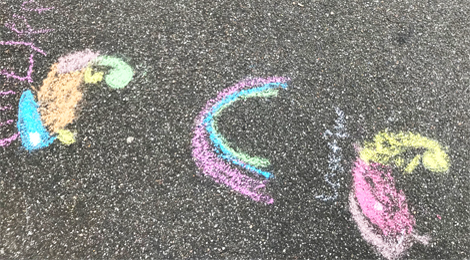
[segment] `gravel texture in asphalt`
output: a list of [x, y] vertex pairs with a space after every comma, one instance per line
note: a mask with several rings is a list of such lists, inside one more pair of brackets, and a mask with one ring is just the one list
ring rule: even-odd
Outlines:
[[[105, 82], [82, 85], [83, 97], [77, 108], [77, 119], [66, 128], [76, 133], [76, 142], [66, 147], [57, 140], [48, 147], [30, 152], [24, 150], [20, 138], [0, 149], [0, 258], [107, 259], [174, 258], [379, 259], [387, 255], [364, 238], [351, 212], [350, 193], [355, 191], [354, 167], [361, 150], [380, 133], [413, 133], [437, 142], [447, 156], [448, 169], [440, 172], [429, 170], [425, 157], [409, 174], [399, 167], [399, 160], [391, 161], [394, 190], [405, 196], [406, 211], [414, 218], [413, 232], [430, 239], [427, 245], [416, 241], [399, 256], [405, 259], [461, 259], [470, 257], [470, 153], [470, 119], [468, 114], [470, 93], [470, 5], [464, 0], [417, 1], [313, 0], [291, 1], [205, 0], [143, 1], [103, 0], [22, 1], [0, 0], [0, 54], [0, 70], [15, 71], [24, 76], [28, 72], [30, 54], [34, 53], [34, 65], [30, 82], [0, 75], [0, 91], [13, 91], [17, 93], [0, 97], [0, 107], [12, 107], [0, 112], [0, 122], [14, 121], [0, 127], [0, 140], [15, 135], [19, 101], [22, 91], [39, 89], [54, 63], [65, 54], [88, 49], [119, 58], [133, 68], [133, 78], [124, 89], [110, 89]], [[261, 191], [273, 199], [273, 204], [257, 202], [209, 176], [193, 157], [195, 131], [201, 111], [224, 90], [244, 79], [288, 77], [287, 88], [279, 88], [277, 96], [240, 99], [224, 109], [217, 117], [218, 133], [237, 151], [269, 160], [270, 165], [262, 169], [275, 175], [270, 180], [256, 176], [244, 168], [225, 161], [232, 168], [266, 185]], [[420, 146], [400, 153], [406, 162], [428, 150]], [[396, 211], [398, 198], [389, 204], [376, 206], [377, 211]], [[9, 45], [4, 42], [34, 43], [45, 55], [26, 45]], [[324, 178], [332, 172], [336, 174], [329, 184]], [[373, 225], [375, 234], [382, 232], [377, 225]]]

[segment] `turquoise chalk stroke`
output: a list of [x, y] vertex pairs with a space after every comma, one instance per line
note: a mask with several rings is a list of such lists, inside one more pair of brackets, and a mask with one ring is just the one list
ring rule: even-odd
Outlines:
[[222, 110], [237, 100], [253, 97], [269, 97], [277, 94], [277, 92], [273, 92], [273, 90], [280, 87], [285, 89], [288, 85], [285, 83], [269, 83], [259, 87], [239, 91], [229, 95], [214, 105], [206, 117], [203, 122], [206, 127], [206, 131], [210, 134], [210, 139], [216, 148], [215, 150], [220, 157], [227, 161], [253, 172], [266, 178], [271, 178], [273, 177], [272, 173], [264, 171], [243, 161], [235, 155], [233, 153], [231, 148], [225, 146], [222, 136], [214, 128], [214, 117]]
[[23, 147], [28, 151], [32, 151], [38, 149], [44, 148], [50, 145], [56, 138], [56, 137], [51, 136], [42, 123], [40, 117], [38, 110], [38, 106], [31, 91], [27, 90], [22, 93], [19, 104], [18, 119], [17, 127], [20, 134]]

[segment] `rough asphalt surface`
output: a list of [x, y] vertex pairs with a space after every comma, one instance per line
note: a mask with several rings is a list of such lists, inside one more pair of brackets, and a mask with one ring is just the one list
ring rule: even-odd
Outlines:
[[[352, 187], [351, 168], [356, 157], [355, 145], [372, 140], [375, 134], [386, 129], [392, 132], [411, 131], [436, 140], [447, 148], [451, 164], [449, 172], [436, 174], [419, 167], [413, 174], [394, 174], [397, 188], [403, 190], [416, 221], [416, 230], [431, 237], [429, 245], [415, 244], [403, 255], [403, 259], [461, 259], [470, 257], [470, 153], [470, 105], [470, 6], [467, 1], [361, 1], [304, 0], [299, 3], [290, 1], [195, 1], [111, 1], [37, 1], [39, 5], [56, 8], [30, 17], [31, 27], [50, 28], [56, 31], [34, 36], [31, 40], [48, 54], [36, 56], [32, 84], [0, 76], [0, 87], [18, 92], [40, 86], [52, 64], [65, 54], [87, 48], [120, 57], [134, 68], [134, 78], [125, 89], [116, 91], [101, 85], [87, 90], [75, 128], [78, 132], [77, 143], [67, 147], [56, 142], [46, 149], [27, 153], [18, 141], [0, 150], [0, 258], [47, 259], [233, 258], [294, 259], [378, 259], [382, 257], [362, 237], [349, 211], [348, 194]], [[271, 161], [270, 171], [276, 176], [267, 186], [267, 191], [275, 200], [272, 205], [254, 202], [201, 174], [190, 153], [195, 119], [206, 103], [221, 91], [246, 77], [285, 76], [291, 78], [288, 89], [280, 91], [278, 97], [251, 99], [236, 103], [224, 112], [219, 123], [220, 133], [246, 153], [267, 158]], [[315, 196], [334, 193], [323, 177], [328, 171], [329, 142], [322, 137], [324, 132], [334, 128], [337, 107], [344, 111], [349, 137], [340, 141], [346, 171], [340, 178], [339, 196], [335, 202], [323, 202]], [[22, 12], [21, 1], [0, 0], [0, 41], [28, 40], [28, 36], [20, 38], [3, 25]], [[26, 57], [21, 48], [0, 46], [0, 67], [24, 69]], [[3, 137], [15, 132], [16, 127], [1, 128]], [[16, 110], [0, 119], [15, 116]], [[10, 102], [18, 105], [19, 95]]]

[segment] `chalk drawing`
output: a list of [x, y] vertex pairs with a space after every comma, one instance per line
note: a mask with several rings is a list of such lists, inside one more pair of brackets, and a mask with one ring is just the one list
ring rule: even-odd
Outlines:
[[260, 78], [245, 80], [238, 83], [220, 92], [215, 99], [209, 100], [196, 119], [196, 126], [194, 130], [194, 136], [192, 140], [192, 154], [197, 166], [205, 175], [210, 177], [217, 182], [223, 184], [244, 195], [249, 197], [255, 201], [262, 202], [269, 204], [273, 203], [273, 198], [268, 195], [264, 194], [262, 189], [266, 186], [267, 180], [261, 180], [245, 175], [237, 166], [255, 174], [263, 176], [266, 178], [271, 178], [272, 174], [257, 168], [269, 165], [269, 161], [265, 159], [250, 156], [242, 152], [235, 148], [231, 148], [226, 140], [217, 132], [217, 118], [221, 111], [238, 100], [243, 99], [257, 97], [271, 97], [277, 95], [278, 88], [287, 88], [287, 84], [288, 78], [280, 77], [273, 77], [264, 79]]
[[[39, 131], [32, 132], [29, 136], [24, 135], [21, 137], [26, 139], [26, 147], [40, 147], [39, 143], [45, 136], [35, 124], [38, 115], [33, 113], [30, 109], [26, 108], [29, 106], [33, 107], [37, 106], [29, 91], [22, 94], [20, 101], [18, 116], [20, 117], [17, 124], [17, 127], [23, 129], [34, 129]], [[29, 42], [23, 41], [0, 41], [0, 45], [7, 46], [24, 46], [28, 48], [29, 52], [29, 65], [27, 70], [25, 73], [10, 71], [4, 69], [0, 71], [0, 75], [6, 76], [6, 78], [33, 83], [33, 78], [32, 77], [34, 65], [34, 56], [38, 53], [46, 57], [46, 53], [40, 48], [36, 47], [31, 38]], [[41, 29], [35, 30], [31, 28], [26, 16], [13, 14], [13, 19], [16, 19], [16, 23], [12, 21], [5, 23], [6, 27], [14, 32], [20, 37], [26, 35], [33, 36], [36, 34], [41, 34], [53, 31], [53, 29]], [[45, 11], [53, 9], [55, 7], [47, 8], [38, 7], [35, 1], [24, 1], [21, 8], [26, 11], [38, 12], [40, 14]], [[18, 132], [6, 138], [0, 139], [0, 146], [4, 147], [9, 145], [22, 134]], [[17, 93], [11, 89], [6, 91], [0, 92], [0, 96], [10, 95], [14, 95]], [[14, 120], [10, 119], [4, 122], [0, 122], [0, 126], [5, 126], [13, 124]], [[11, 110], [13, 105], [2, 106], [0, 107], [0, 111]], [[18, 21], [22, 22], [26, 28], [21, 30], [16, 26]], [[35, 8], [27, 7], [30, 5], [35, 5]]]
[[329, 172], [324, 176], [325, 180], [331, 187], [334, 191], [334, 195], [320, 195], [315, 197], [322, 200], [327, 201], [336, 200], [338, 196], [338, 190], [340, 187], [340, 183], [337, 175], [344, 175], [344, 169], [341, 162], [342, 160], [342, 149], [338, 145], [337, 138], [343, 139], [349, 137], [345, 124], [346, 122], [343, 111], [337, 107], [335, 111], [337, 115], [337, 119], [335, 121], [334, 132], [329, 131], [331, 130], [326, 130], [323, 136], [327, 139], [329, 138], [333, 138], [331, 142], [328, 142], [328, 146], [331, 151], [328, 157], [328, 164]]
[[31, 91], [27, 89], [22, 95], [19, 103], [18, 120], [17, 127], [21, 137], [22, 144], [25, 149], [29, 151], [46, 147], [50, 145], [55, 139], [55, 137], [52, 137], [42, 124], [40, 116], [38, 112], [38, 106]]
[[6, 106], [0, 107], [0, 111], [2, 111], [11, 110], [12, 108], [12, 106], [8, 105]]
[[[372, 161], [384, 164], [394, 163], [398, 168], [403, 168], [405, 173], [410, 173], [418, 166], [420, 161], [422, 161], [423, 166], [427, 169], [433, 172], [444, 172], [448, 170], [449, 166], [449, 158], [438, 142], [421, 136], [419, 134], [407, 133], [400, 133], [396, 134], [386, 132], [382, 132], [376, 135], [373, 142], [366, 143], [360, 154], [360, 158], [365, 161], [368, 162]], [[414, 149], [423, 149], [427, 150], [422, 155], [418, 154], [405, 165], [407, 160], [403, 156], [404, 153]]]
[[[28, 69], [25, 75], [20, 76], [18, 72], [4, 70], [0, 71], [0, 75], [4, 75], [8, 78], [12, 78], [17, 80], [24, 81], [32, 82], [32, 76], [34, 64], [34, 58], [35, 52], [46, 56], [46, 53], [41, 49], [35, 46], [33, 42], [15, 41], [0, 41], [0, 45], [9, 46], [26, 46], [30, 48], [29, 60], [29, 64]], [[20, 15], [13, 14], [13, 18], [17, 20], [21, 20], [25, 24], [27, 29], [19, 30], [16, 23], [11, 21], [5, 23], [5, 26], [17, 34], [18, 36], [40, 34], [47, 33], [53, 31], [53, 29], [42, 29], [36, 30], [32, 29], [27, 20], [27, 17]], [[37, 6], [37, 3], [33, 0], [22, 2], [22, 9], [26, 11], [38, 12], [39, 14], [45, 11], [51, 10], [55, 7], [46, 8], [38, 7]], [[25, 7], [27, 4], [36, 6], [36, 7]]]
[[11, 120], [6, 120], [8, 121], [0, 122], [0, 127], [3, 126], [10, 125], [15, 121]]
[[[91, 71], [92, 66], [98, 65], [104, 67], [110, 67], [107, 77], [111, 74], [110, 79], [110, 88], [122, 88], [126, 86], [132, 78], [133, 74], [132, 68], [126, 63], [120, 59], [108, 56], [100, 57], [98, 53], [90, 50], [85, 50], [66, 55], [60, 58], [58, 63], [52, 65], [51, 69], [43, 83], [38, 89], [37, 94], [39, 106], [34, 99], [32, 94], [29, 90], [24, 92], [19, 107], [19, 115], [18, 130], [21, 136], [22, 144], [26, 150], [31, 151], [47, 147], [57, 138], [64, 145], [71, 145], [76, 141], [74, 133], [65, 128], [77, 118], [79, 103], [82, 99], [83, 95], [83, 90], [80, 86], [84, 79], [86, 71]], [[92, 76], [93, 80], [87, 83], [99, 83], [103, 77], [96, 77], [96, 75], [104, 75], [104, 72], [98, 72]], [[103, 59], [109, 62], [102, 62]]]
[[37, 2], [33, 0], [28, 0], [30, 1], [24, 1], [22, 4], [21, 9], [27, 11], [40, 13], [54, 9], [54, 7], [50, 7], [46, 8], [42, 7], [39, 7]]
[[21, 76], [17, 75], [16, 72], [12, 71], [8, 71], [5, 69], [0, 71], [0, 75], [4, 75], [8, 78], [13, 78], [18, 80], [23, 81], [33, 82], [32, 77], [33, 70], [34, 64], [34, 58], [35, 52], [39, 53], [45, 56], [46, 54], [44, 51], [34, 46], [34, 44], [30, 42], [17, 42], [11, 41], [3, 42], [5, 41], [0, 41], [0, 45], [21, 45], [29, 47], [31, 49], [31, 53], [29, 57], [29, 63], [28, 70], [25, 75]]
[[15, 14], [12, 16], [17, 19], [21, 19], [21, 20], [26, 26], [27, 30], [21, 29], [23, 30], [19, 30], [17, 27], [17, 24], [14, 22], [8, 22], [4, 25], [8, 28], [14, 32], [19, 36], [22, 37], [20, 36], [35, 34], [42, 34], [54, 31], [53, 29], [44, 29], [36, 30], [32, 29], [27, 20], [24, 16], [20, 16]]
[[17, 93], [11, 90], [7, 90], [9, 91], [0, 91], [0, 96], [4, 96], [13, 95]]
[[[83, 95], [80, 85], [83, 81], [88, 84], [96, 84], [102, 81], [103, 77], [110, 88], [115, 89], [124, 88], [133, 78], [133, 69], [121, 59], [110, 56], [100, 56], [98, 52], [94, 52], [90, 50], [85, 50], [72, 53], [59, 58], [58, 63], [53, 65], [42, 85], [37, 92], [38, 104], [34, 99], [33, 93], [28, 90], [22, 93], [19, 105], [17, 129], [18, 133], [0, 140], [0, 146], [7, 146], [19, 136], [21, 136], [22, 144], [26, 150], [31, 151], [49, 146], [56, 139], [60, 140], [62, 144], [69, 145], [75, 142], [75, 133], [64, 128], [76, 119], [78, 105]], [[17, 72], [4, 70], [0, 71], [0, 75], [21, 81], [33, 82], [32, 76], [34, 64], [34, 57], [36, 53], [46, 56], [46, 53], [32, 42], [18, 41], [0, 41], [0, 45], [9, 46], [24, 46], [29, 48], [30, 52], [28, 69], [24, 76]], [[26, 17], [14, 14], [13, 18], [17, 20], [8, 22], [4, 25], [20, 37], [27, 35], [32, 35], [50, 32], [54, 29], [32, 29]], [[55, 7], [41, 7], [35, 0], [23, 1], [21, 8], [25, 11], [40, 13], [51, 10]], [[106, 77], [104, 72], [100, 71], [93, 73], [93, 66], [108, 67]], [[13, 109], [11, 105], [0, 106], [0, 112]], [[10, 119], [4, 122], [0, 122], [0, 127], [12, 124], [14, 120]], [[0, 92], [1, 95], [16, 94], [12, 90]], [[23, 22], [23, 29], [19, 29], [17, 22]]]
[[109, 56], [99, 56], [96, 61], [97, 65], [111, 68], [108, 73], [105, 77], [105, 81], [110, 88], [115, 89], [120, 89], [125, 87], [131, 80], [134, 74], [132, 68], [126, 63], [122, 60], [118, 58]]
[[58, 59], [57, 72], [61, 74], [65, 74], [71, 72], [83, 69], [88, 67], [89, 63], [94, 60], [99, 56], [99, 52], [94, 52], [88, 49], [82, 51], [77, 51], [63, 56]]
[[[104, 72], [97, 72], [91, 76], [92, 66], [110, 67], [105, 78], [106, 83], [113, 89], [123, 88], [129, 83], [133, 76], [132, 68], [121, 59], [109, 56], [99, 56], [99, 53], [87, 50], [76, 52], [59, 58], [59, 62], [53, 65], [42, 85], [37, 92], [39, 104], [35, 101], [32, 92], [28, 90], [22, 93], [19, 105], [17, 129], [18, 133], [4, 139], [0, 140], [0, 146], [7, 146], [20, 135], [23, 147], [29, 151], [47, 147], [57, 138], [65, 145], [69, 145], [75, 142], [75, 134], [64, 128], [76, 119], [76, 112], [83, 95], [80, 85], [84, 79], [89, 84], [98, 84], [103, 78]], [[27, 80], [32, 83], [32, 67], [34, 63], [33, 54], [30, 58], [30, 68], [26, 77], [17, 76], [14, 72], [9, 73], [5, 72], [3, 74], [21, 81]], [[45, 55], [45, 53], [31, 43], [21, 42], [0, 42], [3, 45], [25, 45], [38, 52]], [[0, 92], [0, 96], [16, 94], [13, 90]], [[0, 111], [11, 110], [12, 105], [0, 106]], [[4, 122], [0, 122], [0, 126], [11, 124], [11, 119]]]
[[[408, 207], [404, 192], [396, 189], [392, 173], [393, 166], [407, 173], [412, 173], [416, 168], [421, 160], [425, 169], [434, 172], [446, 172], [450, 165], [448, 156], [438, 142], [413, 133], [390, 133], [385, 131], [376, 135], [373, 142], [367, 142], [361, 150], [352, 170], [354, 185], [349, 197], [350, 211], [364, 239], [373, 245], [386, 259], [396, 259], [416, 242], [427, 244], [430, 238], [426, 236], [421, 236], [414, 230], [415, 220]], [[426, 149], [422, 155], [418, 154], [411, 159], [406, 157], [404, 153], [414, 150], [419, 151]], [[405, 167], [405, 161], [410, 162]]]

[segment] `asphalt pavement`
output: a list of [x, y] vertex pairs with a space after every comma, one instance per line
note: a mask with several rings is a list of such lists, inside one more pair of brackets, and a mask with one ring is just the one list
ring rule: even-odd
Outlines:
[[[470, 6], [467, 1], [291, 0], [287, 1], [207, 0], [144, 1], [0, 0], [0, 93], [0, 140], [0, 238], [0, 258], [5, 259], [399, 259], [470, 259], [470, 113]], [[67, 127], [74, 136], [74, 143], [64, 144], [55, 133], [50, 133], [55, 140], [45, 148], [29, 150], [24, 147], [25, 137], [18, 128], [21, 95], [30, 89], [35, 99], [52, 66], [63, 56], [86, 49], [123, 62], [133, 69], [132, 79], [124, 88], [115, 89], [110, 82], [113, 67], [97, 63], [89, 68], [98, 74], [101, 69], [105, 79], [95, 84], [81, 83], [78, 89], [84, 94], [75, 109], [76, 117]], [[379, 240], [394, 245], [382, 245], [363, 232], [368, 226]], [[371, 167], [359, 173], [359, 160]], [[390, 171], [388, 175], [372, 168], [377, 165]], [[373, 144], [384, 137], [384, 147]], [[362, 224], [356, 214], [361, 214], [366, 224]], [[257, 174], [256, 170], [268, 174], [270, 178]]]

